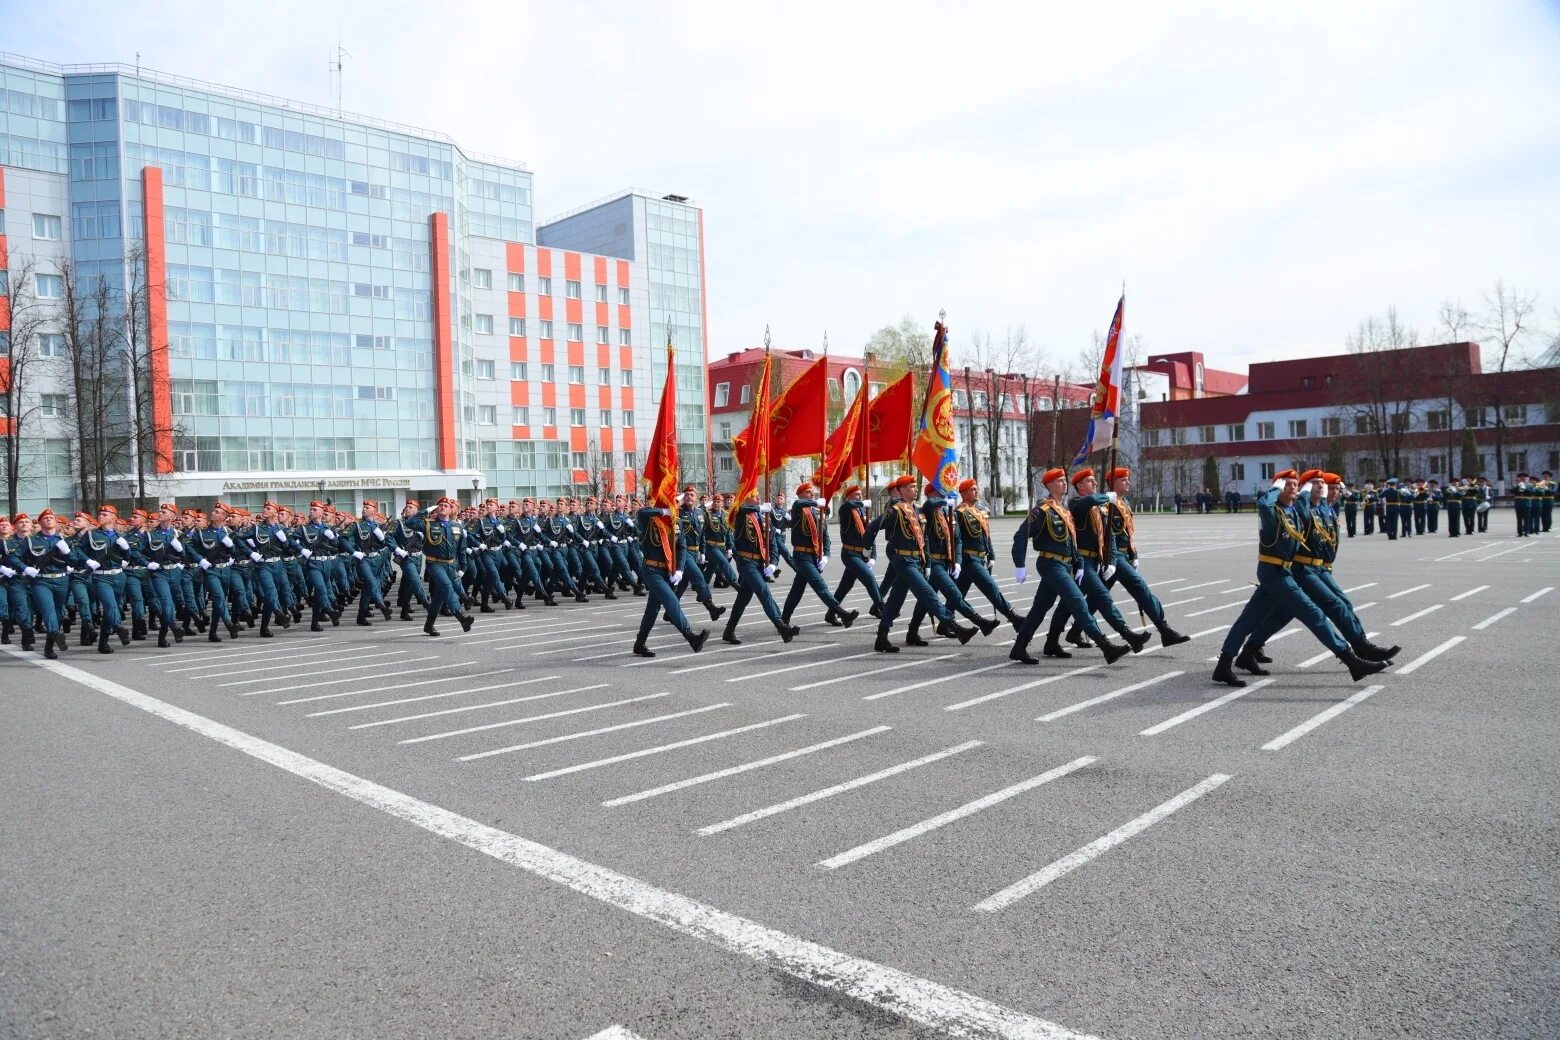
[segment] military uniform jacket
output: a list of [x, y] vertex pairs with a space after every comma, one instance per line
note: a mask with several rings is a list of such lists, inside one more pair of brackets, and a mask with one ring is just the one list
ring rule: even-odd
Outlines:
[[634, 526], [632, 521], [626, 514], [616, 511], [607, 514], [605, 521], [609, 538], [616, 539], [619, 544], [634, 538]]
[[466, 530], [460, 521], [451, 519], [434, 519], [429, 508], [420, 511], [411, 518], [404, 518], [401, 522], [421, 537], [425, 558], [431, 562], [450, 564], [457, 563], [466, 541]]
[[[547, 542], [549, 548], [565, 548], [572, 542], [577, 541], [574, 534], [572, 521], [565, 515], [555, 513], [543, 519], [541, 529], [544, 538]], [[558, 543], [554, 547], [551, 543]]]
[[[185, 548], [186, 544], [182, 534], [171, 526], [165, 528], [160, 526], [142, 532], [140, 539], [140, 552], [147, 561], [157, 563], [160, 570], [186, 562]], [[173, 547], [176, 540], [179, 544], [179, 548]]]
[[734, 550], [738, 557], [762, 564], [769, 563], [772, 533], [768, 514], [762, 513], [756, 503], [745, 503], [739, 508], [732, 531]]
[[1112, 544], [1106, 532], [1106, 519], [1101, 507], [1109, 506], [1109, 498], [1103, 494], [1086, 495], [1075, 495], [1069, 500], [1068, 507], [1074, 522], [1077, 548], [1079, 555], [1098, 560], [1102, 567], [1108, 565], [1114, 556]]
[[988, 514], [977, 506], [961, 504], [955, 508], [955, 515], [961, 546], [961, 554], [984, 562], [994, 559], [995, 553], [990, 535]]
[[324, 533], [329, 529], [326, 524], [309, 521], [296, 531], [296, 540], [300, 550], [306, 548], [311, 552], [310, 561], [317, 561], [333, 558], [339, 555], [342, 547], [339, 543], [339, 536], [334, 540]]
[[1312, 506], [1307, 495], [1298, 495], [1291, 507], [1298, 522], [1296, 526], [1301, 536], [1294, 549], [1293, 562], [1305, 564], [1309, 559], [1325, 564], [1330, 564], [1336, 556], [1336, 521], [1324, 501]]
[[920, 516], [912, 504], [904, 502], [892, 502], [881, 519], [880, 529], [885, 537], [886, 549], [891, 554], [924, 566], [927, 556], [925, 535]]
[[1350, 489], [1342, 492], [1339, 500], [1346, 512], [1352, 513], [1357, 509], [1360, 497], [1358, 492]]
[[[45, 535], [40, 532], [35, 532], [24, 539], [16, 539], [11, 556], [12, 568], [20, 572], [29, 567], [36, 568], [42, 577], [63, 576], [69, 566], [84, 566], [84, 560], [68, 539], [57, 531], [54, 535]], [[55, 546], [63, 544], [68, 552], [61, 554]]]
[[[678, 570], [682, 553], [687, 550], [683, 538], [683, 525], [663, 516], [660, 508], [648, 506], [640, 509], [636, 515], [636, 524], [640, 549], [645, 562], [649, 566], [672, 573]], [[672, 521], [669, 525], [658, 523], [658, 519]], [[672, 558], [668, 558], [667, 549], [671, 552]]]
[[950, 514], [946, 500], [938, 498], [926, 499], [920, 507], [926, 552], [928, 562], [939, 562], [951, 570], [963, 554], [959, 526]]
[[580, 515], [578, 527], [584, 542], [587, 546], [593, 546], [599, 544], [606, 539], [605, 524], [598, 515], [593, 512], [588, 512]]
[[1280, 489], [1270, 488], [1256, 495], [1255, 502], [1260, 518], [1259, 549], [1258, 562], [1287, 567], [1304, 539], [1300, 520], [1293, 505], [1286, 507], [1278, 503]]
[[295, 553], [296, 549], [292, 546], [284, 529], [277, 525], [260, 522], [243, 532], [245, 542], [265, 560], [274, 560]]
[[1135, 545], [1135, 523], [1134, 516], [1128, 500], [1118, 497], [1117, 502], [1109, 503], [1105, 510], [1108, 529], [1107, 536], [1112, 555], [1109, 559], [1124, 559], [1131, 564], [1136, 564], [1139, 555]]
[[[96, 529], [89, 528], [75, 539], [75, 547], [81, 558], [81, 565], [85, 567], [88, 560], [98, 563], [98, 572], [122, 569], [129, 555], [128, 551], [129, 541], [123, 534], [117, 530], [111, 533]], [[122, 549], [118, 543], [122, 539], [126, 547]]]
[[1031, 544], [1039, 557], [1067, 564], [1070, 568], [1078, 566], [1077, 533], [1072, 513], [1054, 499], [1046, 499], [1033, 508], [1015, 534], [1012, 550], [1013, 563], [1017, 567], [1024, 566], [1027, 547]]
[[843, 552], [853, 552], [861, 555], [875, 557], [875, 539], [882, 526], [882, 517], [866, 520], [868, 509], [866, 503], [847, 500], [841, 506], [839, 513], [840, 540]]
[[793, 551], [808, 552], [820, 557], [829, 555], [831, 544], [826, 520], [822, 508], [815, 499], [797, 499], [791, 507], [790, 516], [791, 539]]
[[705, 524], [704, 511], [698, 506], [687, 507], [678, 505], [676, 512], [677, 520], [686, 550], [696, 555], [703, 553], [703, 531]]
[[704, 523], [702, 533], [705, 546], [709, 548], [730, 549], [731, 532], [723, 511], [716, 509], [704, 510]]

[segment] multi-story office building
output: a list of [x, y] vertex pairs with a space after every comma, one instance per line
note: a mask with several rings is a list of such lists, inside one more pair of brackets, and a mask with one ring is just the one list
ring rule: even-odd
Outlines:
[[[118, 65], [61, 66], [0, 54], [0, 268], [29, 272], [29, 283], [8, 291], [35, 316], [62, 310], [61, 271], [70, 296], [103, 279], [127, 302], [144, 283], [144, 418], [128, 393], [104, 413], [132, 434], [113, 441], [108, 497], [124, 503], [134, 495], [137, 450], [151, 475], [146, 495], [199, 506], [217, 498], [254, 507], [267, 498], [298, 505], [324, 492], [342, 506], [451, 495], [464, 498], [634, 489], [653, 427], [669, 331], [679, 351], [679, 430], [685, 476], [703, 482], [708, 467], [702, 212], [682, 196], [651, 197], [632, 190], [539, 225], [531, 173], [523, 164], [469, 153], [444, 135], [267, 96]], [[80, 496], [80, 427], [69, 362], [87, 333], [61, 316], [6, 349], [30, 354], [29, 400], [0, 426], [0, 434], [20, 439], [20, 507], [72, 506]], [[110, 364], [105, 378], [134, 381]]]

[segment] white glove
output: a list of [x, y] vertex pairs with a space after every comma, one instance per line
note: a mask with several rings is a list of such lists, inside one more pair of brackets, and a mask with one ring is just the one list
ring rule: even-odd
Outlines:
[[672, 517], [672, 510], [665, 508], [659, 510], [660, 515], [664, 517]]
[[333, 529], [326, 527], [323, 532], [325, 537], [333, 541], [337, 539], [337, 534]]
[[36, 567], [30, 566], [26, 566], [23, 571], [24, 575], [29, 578], [36, 578], [40, 575], [40, 571]]
[[612, 536], [610, 541], [614, 544], [620, 544], [621, 539], [616, 536]]
[[597, 529], [604, 531], [606, 530], [604, 523], [598, 520], [596, 524]]
[[773, 510], [773, 503], [765, 502], [760, 504], [758, 508], [760, 513], [771, 513]]
[[1074, 573], [1075, 582], [1081, 584], [1084, 574], [1084, 569], [1080, 566]]
[[558, 543], [554, 540], [549, 540], [549, 547], [554, 549], [558, 547]]
[[225, 534], [221, 540], [222, 544], [226, 547], [230, 549], [234, 548], [234, 543], [230, 535]]
[[394, 551], [398, 558], [406, 559], [409, 555], [408, 551], [398, 546]]
[[1286, 482], [1287, 478], [1275, 479], [1271, 486], [1275, 489], [1282, 489]]
[[95, 572], [101, 568], [101, 565], [94, 559], [89, 558], [86, 562], [89, 569]]
[[952, 576], [956, 581], [959, 577], [961, 572], [961, 565], [955, 564], [952, 572]]
[[1116, 567], [1113, 565], [1107, 565], [1101, 573], [1102, 580], [1108, 582], [1116, 572]]
[[[251, 551], [249, 555], [252, 561], [257, 562], [262, 562], [263, 556], [256, 551]], [[204, 559], [203, 564], [207, 562]]]
[[373, 528], [373, 534], [376, 539], [382, 542], [385, 541], [385, 534], [383, 530], [377, 526]]
[[75, 568], [71, 566], [67, 565], [65, 568], [65, 572], [67, 575], [71, 575], [75, 573]]
[[705, 499], [701, 500], [701, 504], [704, 509], [709, 509], [711, 504], [710, 500]]
[[820, 570], [827, 568], [829, 561], [829, 556], [822, 556], [820, 559], [819, 566]]
[[126, 539], [122, 536], [116, 538], [115, 543], [121, 550], [128, 551], [130, 547]]
[[670, 583], [675, 586], [681, 582], [684, 573], [680, 570], [671, 575], [670, 579]]
[[502, 545], [507, 548], [512, 548], [513, 546], [510, 540], [506, 538], [502, 541]]
[[170, 539], [168, 544], [173, 548], [175, 552], [182, 553], [184, 547], [181, 541], [176, 537]]
[[312, 551], [306, 547], [301, 549], [301, 555], [306, 559], [311, 559], [313, 555]]
[[366, 558], [366, 554], [360, 550], [355, 550], [352, 554], [353, 558], [358, 560], [362, 560]]
[[1116, 492], [1112, 491], [1108, 491], [1106, 494], [1108, 501], [1113, 504], [1118, 501], [1118, 496]]
[[875, 573], [876, 561], [877, 563], [875, 556], [874, 558], [870, 558], [866, 561], [870, 571]]
[[7, 578], [11, 578], [15, 577], [16, 573], [13, 569], [3, 565], [0, 565], [0, 576]]
[[147, 565], [148, 571], [156, 571], [161, 569], [160, 564], [155, 561], [150, 561]]
[[775, 566], [771, 564], [764, 567], [762, 573], [765, 578], [770, 578], [774, 577], [776, 570]]
[[572, 532], [574, 529], [572, 522], [566, 522], [565, 526], [567, 530]]
[[1313, 487], [1313, 482], [1308, 481], [1299, 486], [1298, 494], [1302, 496], [1309, 497]]
[[698, 561], [701, 566], [706, 565], [707, 561], [706, 555], [702, 554], [698, 557]]
[[60, 555], [68, 557], [71, 553], [71, 548], [63, 538], [55, 542], [55, 549]]
[[204, 570], [210, 569], [211, 565], [210, 561], [204, 558], [199, 561], [200, 568]]

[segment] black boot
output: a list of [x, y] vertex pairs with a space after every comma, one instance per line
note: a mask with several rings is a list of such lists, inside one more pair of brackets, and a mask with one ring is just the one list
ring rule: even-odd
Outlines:
[[937, 633], [950, 638], [956, 638], [961, 645], [967, 644], [977, 633], [977, 629], [973, 627], [967, 627], [961, 626], [954, 622], [938, 625]]
[[859, 611], [853, 610], [848, 611], [841, 608], [836, 611], [836, 616], [841, 625], [846, 628], [851, 627], [854, 622], [859, 616]]
[[1034, 665], [1039, 663], [1038, 659], [1031, 656], [1027, 650], [1027, 644], [1023, 644], [1015, 642], [1008, 655], [1010, 659], [1019, 663], [1027, 665]]
[[790, 643], [794, 637], [795, 631], [792, 627], [782, 622], [776, 621], [774, 626], [783, 643]]
[[887, 631], [879, 628], [874, 645], [875, 652], [894, 654], [899, 652], [898, 648], [891, 643]]
[[273, 638], [273, 634], [270, 630], [270, 623], [272, 616], [272, 612], [268, 609], [262, 610], [259, 634], [261, 638]]
[[1353, 680], [1357, 682], [1370, 675], [1383, 671], [1388, 664], [1384, 661], [1367, 661], [1350, 651], [1339, 655], [1339, 659], [1348, 667]]
[[53, 633], [46, 633], [46, 637], [44, 654], [45, 658], [53, 660], [58, 659], [58, 654], [55, 649], [57, 641], [63, 638]]
[[1147, 645], [1151, 637], [1146, 633], [1137, 633], [1129, 629], [1120, 634], [1133, 653], [1139, 653]]
[[631, 652], [636, 656], [647, 658], [652, 658], [657, 655], [647, 647], [644, 638], [636, 639]]
[[1073, 655], [1068, 651], [1064, 650], [1057, 639], [1048, 636], [1042, 651], [1044, 656], [1058, 658], [1071, 658]]
[[1005, 615], [1006, 619], [1012, 626], [1016, 630], [1020, 629], [1026, 620], [1026, 616], [1017, 614], [1014, 610], [1009, 609]]
[[[363, 627], [372, 627], [372, 622], [366, 612], [360, 612], [356, 619], [356, 625]], [[491, 613], [491, 610], [486, 611]]]
[[35, 642], [35, 629], [25, 626], [21, 627], [21, 649], [25, 651], [30, 651], [34, 648]]
[[1159, 632], [1161, 640], [1161, 644], [1166, 647], [1177, 645], [1185, 642], [1190, 641], [1191, 637], [1177, 632], [1168, 626], [1168, 624], [1163, 624], [1159, 626]]
[[1254, 659], [1261, 664], [1267, 664], [1272, 662], [1272, 659], [1263, 652], [1263, 647], [1260, 643], [1249, 648], [1249, 651]]
[[577, 587], [574, 597], [575, 601], [579, 603], [588, 603], [589, 601], [582, 588]]
[[140, 641], [144, 641], [147, 637], [149, 633], [149, 628], [147, 623], [144, 619], [136, 618], [132, 622], [132, 627], [131, 634], [133, 639]]
[[435, 615], [430, 611], [423, 627], [423, 631], [430, 636], [437, 636], [441, 634], [435, 628]]
[[[238, 625], [230, 618], [226, 623], [226, 627], [230, 638], [234, 639], [238, 638], [239, 632]], [[215, 633], [218, 623], [216, 619], [213, 619], [210, 625], [211, 632]]]
[[110, 630], [106, 623], [99, 627], [99, 633], [97, 643], [97, 653], [108, 655], [114, 652], [113, 648], [109, 645], [109, 640]]
[[647, 595], [645, 587], [643, 584], [636, 584], [633, 588], [633, 594], [639, 597], [643, 597]]
[[742, 641], [736, 635], [734, 626], [728, 624], [724, 629], [722, 635], [722, 640], [727, 643], [733, 645], [741, 645]]
[[707, 630], [700, 629], [696, 634], [689, 629], [684, 631], [683, 634], [693, 652], [697, 653], [701, 650], [707, 638], [708, 634]]
[[990, 636], [1000, 624], [1002, 620], [995, 618], [983, 619], [977, 622], [977, 626], [982, 636]]
[[1094, 641], [1104, 655], [1107, 664], [1113, 663], [1121, 657], [1130, 652], [1130, 648], [1126, 645], [1114, 643], [1101, 634]]
[[[323, 612], [316, 608], [311, 615], [310, 632], [319, 633], [323, 631], [323, 626], [322, 622], [323, 616]], [[411, 620], [409, 615], [402, 620]]]
[[290, 612], [286, 607], [275, 614], [273, 618], [283, 630], [289, 629], [291, 625], [291, 619]]
[[159, 648], [167, 648], [171, 645], [169, 637], [170, 627], [165, 620], [159, 624], [159, 628], [157, 644]]
[[115, 630], [121, 646], [128, 646], [131, 641], [131, 634], [126, 628], [120, 626]]
[[869, 615], [874, 618], [881, 618], [881, 608], [879, 604], [874, 603], [868, 610]]
[[608, 584], [605, 589], [604, 596], [605, 599], [614, 601], [618, 598], [612, 585]]
[[917, 629], [912, 628], [907, 631], [905, 641], [905, 645], [915, 647], [925, 647], [930, 645], [929, 642], [920, 635]]
[[1065, 642], [1073, 646], [1081, 648], [1088, 648], [1092, 645], [1088, 640], [1084, 638], [1080, 629], [1075, 622], [1069, 629], [1065, 637]]
[[1356, 651], [1357, 655], [1367, 660], [1390, 662], [1401, 651], [1401, 647], [1397, 645], [1391, 647], [1383, 648], [1366, 639]]
[[12, 622], [8, 618], [0, 623], [0, 645], [10, 645], [13, 628]]
[[1238, 688], [1246, 687], [1246, 682], [1238, 677], [1233, 669], [1231, 655], [1221, 654], [1211, 678], [1216, 682]]
[[208, 641], [212, 643], [219, 643], [222, 641], [218, 632], [218, 628], [216, 624], [209, 625], [207, 636]]
[[456, 615], [458, 621], [462, 628], [462, 632], [469, 632], [473, 623], [473, 618], [468, 614], [461, 613]]
[[832, 627], [842, 627], [843, 622], [838, 619], [835, 608], [830, 607], [827, 611], [825, 617], [825, 622]]
[[1254, 657], [1250, 646], [1248, 643], [1234, 659], [1234, 665], [1249, 674], [1257, 676], [1268, 676], [1270, 672], [1261, 667], [1260, 663]]
[[705, 601], [705, 606], [709, 614], [711, 620], [717, 620], [725, 614], [727, 608], [723, 606], [718, 606], [712, 601]]
[[85, 647], [92, 645], [96, 639], [96, 633], [86, 619], [83, 619], [80, 626], [79, 645]]

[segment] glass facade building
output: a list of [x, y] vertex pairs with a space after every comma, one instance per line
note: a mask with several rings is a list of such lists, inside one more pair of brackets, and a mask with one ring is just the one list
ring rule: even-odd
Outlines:
[[[158, 412], [155, 495], [201, 505], [217, 498], [252, 506], [267, 498], [300, 505], [324, 490], [339, 503], [442, 495], [507, 497], [637, 487], [637, 448], [648, 444], [661, 382], [668, 322], [679, 348], [679, 435], [689, 479], [701, 479], [708, 456], [701, 211], [683, 199], [630, 192], [539, 227], [533, 212], [533, 175], [523, 164], [472, 155], [443, 135], [242, 91], [119, 66], [56, 66], [0, 54], [0, 267], [30, 263], [36, 277], [68, 264], [77, 284], [134, 282], [142, 259], [151, 298], [149, 377]], [[30, 463], [23, 472], [22, 508], [76, 504], [70, 465], [72, 428], [43, 410], [17, 433]], [[119, 473], [112, 497], [126, 502], [126, 479]]]

